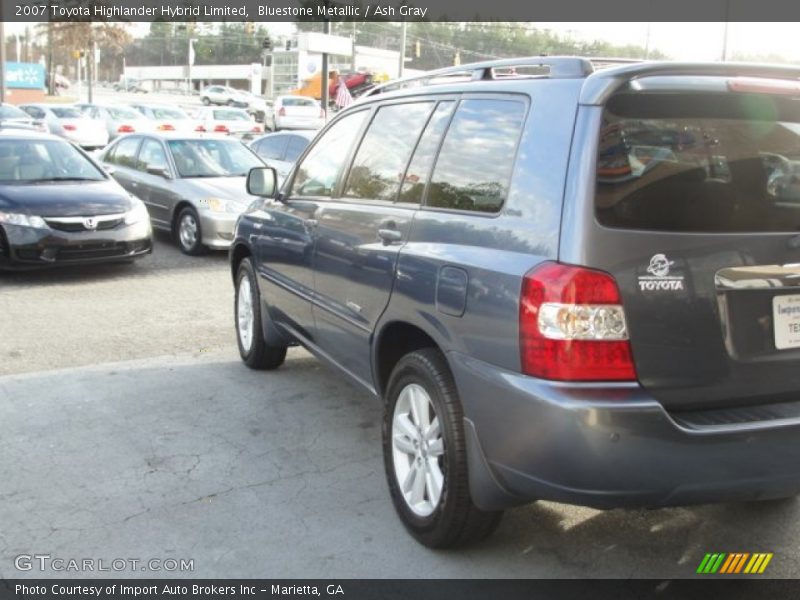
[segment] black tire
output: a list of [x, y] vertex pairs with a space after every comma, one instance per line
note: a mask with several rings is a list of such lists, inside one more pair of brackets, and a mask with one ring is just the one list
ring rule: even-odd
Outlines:
[[[194, 208], [190, 207], [185, 207], [179, 213], [174, 226], [174, 235], [181, 251], [185, 254], [192, 256], [199, 256], [206, 253], [207, 249], [202, 243], [202, 226], [198, 214]], [[193, 220], [196, 231], [193, 242], [182, 235], [181, 230], [183, 222], [189, 219]]]
[[229, 99], [226, 103], [226, 105], [231, 107], [235, 106], [236, 103], [235, 102], [233, 99]]
[[209, 106], [210, 104], [210, 99], [207, 97], [202, 97], [201, 100], [202, 104], [206, 106]]
[[[234, 311], [234, 320], [236, 331], [237, 343], [242, 360], [250, 369], [265, 370], [275, 369], [282, 365], [286, 357], [287, 347], [283, 346], [278, 347], [267, 345], [263, 338], [261, 327], [261, 304], [254, 269], [250, 258], [244, 258], [240, 264], [236, 276]], [[239, 326], [240, 292], [244, 278], [249, 282], [250, 301], [252, 308], [252, 319], [251, 342], [248, 349], [243, 342]]]
[[[485, 512], [476, 507], [472, 501], [469, 489], [466, 444], [463, 422], [463, 413], [454, 380], [444, 357], [437, 349], [427, 348], [407, 354], [399, 361], [392, 372], [387, 388], [383, 424], [383, 443], [384, 463], [390, 494], [395, 508], [403, 524], [413, 537], [426, 546], [433, 548], [446, 548], [462, 546], [477, 542], [492, 533], [499, 523], [503, 511]], [[402, 390], [411, 384], [417, 384], [427, 392], [439, 423], [445, 452], [438, 459], [444, 478], [439, 502], [429, 516], [421, 516], [415, 513], [406, 501], [400, 488], [393, 455], [393, 436], [392, 427], [396, 405]]]

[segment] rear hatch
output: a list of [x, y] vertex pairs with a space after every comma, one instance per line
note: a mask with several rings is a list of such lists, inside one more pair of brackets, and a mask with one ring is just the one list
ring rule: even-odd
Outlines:
[[645, 78], [610, 97], [602, 110], [592, 222], [582, 251], [588, 266], [604, 269], [616, 277], [622, 296], [637, 375], [640, 383], [668, 408], [674, 410], [766, 405], [800, 398], [800, 85], [795, 81], [732, 77], [670, 77]]

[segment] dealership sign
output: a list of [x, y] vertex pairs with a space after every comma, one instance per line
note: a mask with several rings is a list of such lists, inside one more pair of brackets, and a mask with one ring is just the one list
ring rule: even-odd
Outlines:
[[5, 62], [6, 72], [5, 74], [6, 84], [9, 88], [22, 89], [41, 89], [45, 87], [45, 69], [41, 64], [34, 63]]

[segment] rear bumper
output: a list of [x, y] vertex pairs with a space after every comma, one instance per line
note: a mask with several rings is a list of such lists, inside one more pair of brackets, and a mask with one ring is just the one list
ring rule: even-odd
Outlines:
[[149, 222], [141, 222], [133, 225], [125, 226], [106, 231], [70, 233], [49, 229], [42, 229], [5, 225], [0, 235], [0, 269], [32, 268], [65, 265], [110, 262], [140, 257], [152, 252], [152, 234]]
[[541, 499], [605, 508], [624, 507], [654, 507], [778, 497], [800, 492], [800, 419], [740, 424], [706, 429], [689, 429], [678, 424], [653, 397], [637, 384], [564, 384], [527, 377], [451, 352], [449, 359], [463, 403], [469, 448], [471, 489], [477, 505], [490, 510]]
[[297, 117], [285, 116], [287, 117], [275, 116], [275, 124], [278, 129], [320, 129], [324, 126], [325, 122], [324, 118], [312, 117]]

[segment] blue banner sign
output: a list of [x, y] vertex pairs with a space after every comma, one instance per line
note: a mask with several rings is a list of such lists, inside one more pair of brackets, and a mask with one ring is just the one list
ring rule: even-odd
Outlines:
[[9, 88], [16, 89], [41, 89], [45, 87], [45, 70], [42, 65], [35, 63], [6, 62], [6, 84]]

